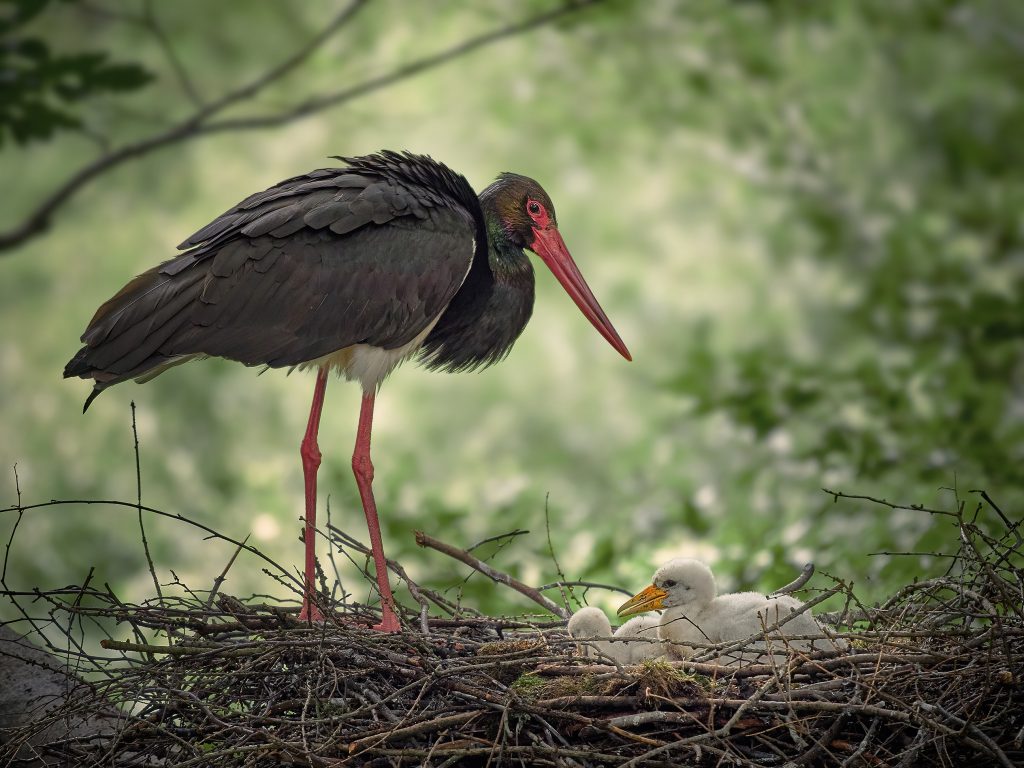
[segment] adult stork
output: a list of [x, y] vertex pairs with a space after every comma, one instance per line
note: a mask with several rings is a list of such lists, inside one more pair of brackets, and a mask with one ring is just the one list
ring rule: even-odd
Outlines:
[[534, 299], [534, 273], [524, 247], [540, 256], [591, 323], [629, 361], [629, 352], [585, 282], [560, 236], [552, 202], [536, 180], [505, 172], [478, 196], [464, 177], [426, 156], [386, 151], [362, 157], [340, 158], [344, 166], [311, 171], [248, 197], [184, 241], [181, 254], [137, 276], [98, 309], [81, 338], [84, 346], [67, 365], [63, 375], [95, 380], [84, 409], [104, 390], [129, 378], [144, 383], [172, 366], [195, 358], [218, 356], [254, 366], [316, 369], [317, 374], [308, 425], [300, 447], [305, 483], [305, 583], [300, 620], [323, 621], [315, 600], [316, 475], [321, 459], [316, 437], [330, 370], [362, 384], [363, 393], [352, 465], [368, 525], [382, 609], [381, 631], [399, 631], [372, 490], [370, 442], [375, 393], [383, 380], [402, 361], [417, 353], [428, 368], [454, 372], [490, 365], [505, 357], [530, 318]]

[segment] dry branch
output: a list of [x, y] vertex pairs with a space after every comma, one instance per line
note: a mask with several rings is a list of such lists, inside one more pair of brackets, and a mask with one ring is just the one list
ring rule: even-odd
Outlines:
[[472, 555], [467, 551], [453, 546], [430, 536], [421, 531], [415, 531], [415, 538], [418, 546], [433, 549], [460, 561], [497, 582], [508, 586], [526, 596], [552, 613], [567, 620], [571, 614], [568, 610], [550, 600], [536, 589], [527, 585], [511, 576], [494, 568]]

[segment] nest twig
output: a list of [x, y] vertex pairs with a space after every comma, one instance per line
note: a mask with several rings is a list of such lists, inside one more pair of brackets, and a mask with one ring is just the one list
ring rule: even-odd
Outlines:
[[[23, 610], [18, 629], [60, 651], [60, 659], [81, 681], [72, 695], [29, 724], [7, 732], [0, 763], [33, 753], [84, 767], [409, 765], [670, 766], [685, 765], [808, 766], [1021, 765], [1024, 761], [1024, 559], [1018, 528], [1000, 509], [994, 533], [960, 508], [954, 514], [959, 539], [948, 574], [908, 585], [878, 607], [863, 607], [848, 593], [847, 605], [860, 606], [835, 619], [849, 647], [842, 651], [791, 653], [785, 660], [729, 668], [701, 662], [652, 662], [622, 669], [580, 658], [558, 619], [492, 618], [469, 612], [400, 573], [419, 608], [406, 613], [407, 632], [390, 636], [369, 630], [375, 610], [353, 604], [335, 606], [324, 626], [300, 625], [291, 606], [241, 601], [219, 593], [222, 576], [209, 593], [126, 606], [109, 589], [90, 585], [47, 592], [3, 593]], [[114, 619], [125, 629], [93, 650], [74, 628], [85, 622]], [[78, 729], [54, 736], [53, 725], [103, 716], [93, 732]], [[491, 566], [496, 583], [512, 584]]]

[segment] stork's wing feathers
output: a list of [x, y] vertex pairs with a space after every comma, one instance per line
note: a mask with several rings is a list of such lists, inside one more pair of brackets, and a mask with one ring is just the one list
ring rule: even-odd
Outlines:
[[[265, 364], [275, 367], [297, 365], [359, 342], [392, 350], [410, 342], [442, 312], [457, 291], [469, 267], [473, 252], [472, 230], [450, 214], [435, 215], [442, 225], [429, 231], [396, 219], [381, 226], [363, 228], [342, 237], [327, 230], [301, 230], [282, 243], [265, 236], [249, 241], [235, 241], [222, 248], [213, 259], [192, 314], [192, 324], [175, 337], [179, 346], [251, 364]], [[269, 240], [271, 247], [260, 255]]]
[[86, 345], [67, 365], [64, 375], [95, 379], [99, 390], [125, 379], [145, 376], [192, 355], [216, 355], [255, 365], [287, 366], [309, 361], [359, 342], [390, 349], [406, 344], [428, 327], [454, 297], [473, 262], [479, 223], [466, 202], [417, 185], [416, 180], [375, 173], [376, 167], [364, 166], [359, 174], [347, 169], [325, 169], [288, 180], [246, 199], [188, 238], [181, 246], [190, 250], [136, 278], [99, 309], [82, 338]]
[[372, 221], [381, 224], [397, 216], [410, 215], [425, 219], [427, 208], [436, 204], [436, 199], [422, 190], [413, 190], [389, 178], [370, 177], [348, 172], [344, 169], [322, 169], [287, 180], [267, 190], [250, 196], [192, 235], [179, 245], [179, 249], [198, 247], [193, 255], [200, 256], [206, 254], [219, 243], [238, 234], [253, 237], [269, 233], [276, 237], [286, 237], [305, 226], [317, 229], [330, 225], [337, 234], [352, 231]]

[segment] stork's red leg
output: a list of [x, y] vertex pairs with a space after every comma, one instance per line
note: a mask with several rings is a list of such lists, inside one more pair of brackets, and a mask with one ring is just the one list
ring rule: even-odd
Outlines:
[[381, 596], [382, 620], [374, 629], [389, 632], [399, 632], [401, 628], [394, 607], [394, 602], [388, 579], [387, 567], [383, 551], [381, 533], [372, 488], [374, 470], [370, 456], [370, 444], [374, 401], [375, 397], [374, 392], [364, 393], [361, 405], [360, 416], [354, 453], [352, 459], [352, 466], [363, 505], [369, 532], [379, 591]]
[[300, 450], [303, 465], [305, 488], [305, 584], [302, 607], [299, 616], [300, 621], [324, 622], [324, 616], [313, 601], [316, 589], [315, 582], [315, 525], [317, 494], [317, 471], [321, 461], [321, 453], [318, 446], [317, 437], [327, 380], [327, 368], [322, 368], [318, 373], [306, 432]]

